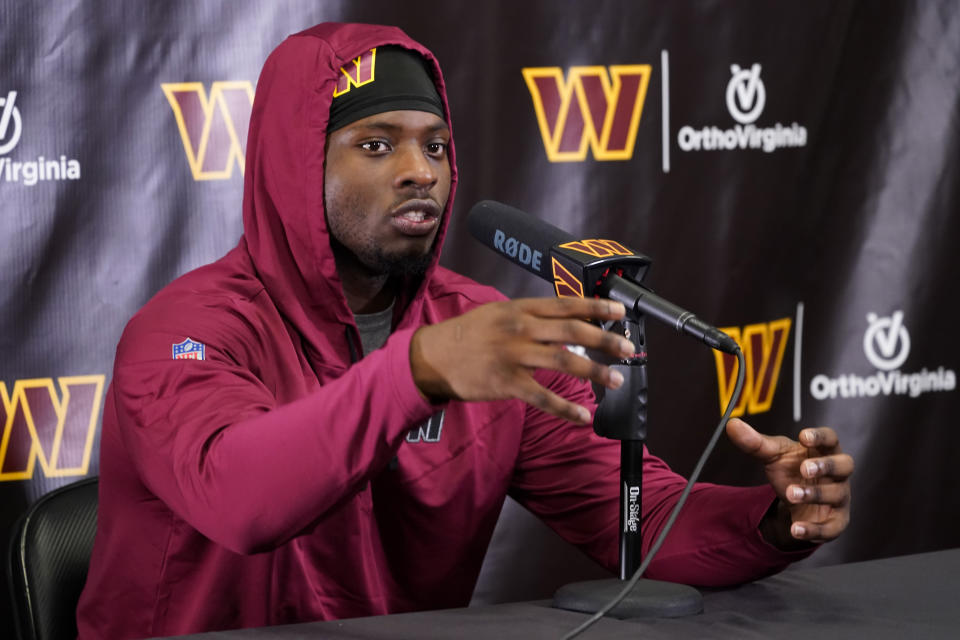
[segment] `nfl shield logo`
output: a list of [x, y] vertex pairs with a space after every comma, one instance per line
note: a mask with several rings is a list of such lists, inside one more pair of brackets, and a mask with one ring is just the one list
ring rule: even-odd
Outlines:
[[172, 345], [173, 359], [178, 360], [205, 360], [205, 344], [193, 341], [189, 337], [180, 343], [176, 343]]

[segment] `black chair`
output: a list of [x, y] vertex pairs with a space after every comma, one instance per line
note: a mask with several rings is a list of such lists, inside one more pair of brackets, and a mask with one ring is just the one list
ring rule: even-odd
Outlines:
[[15, 524], [10, 542], [8, 574], [18, 635], [21, 640], [44, 640], [75, 639], [77, 635], [76, 608], [87, 574], [96, 527], [98, 492], [98, 477], [91, 477], [57, 489], [42, 496]]

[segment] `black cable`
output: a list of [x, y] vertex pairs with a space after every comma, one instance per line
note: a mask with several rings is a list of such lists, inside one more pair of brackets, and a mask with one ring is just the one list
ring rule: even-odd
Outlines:
[[618, 595], [589, 619], [564, 636], [562, 640], [569, 640], [577, 636], [594, 624], [617, 605], [636, 585], [661, 546], [676, 520], [682, 507], [687, 499], [707, 460], [718, 442], [733, 409], [737, 404], [742, 391], [745, 375], [745, 365], [743, 352], [739, 348], [736, 352], [738, 363], [738, 373], [736, 385], [734, 391], [723, 415], [710, 440], [697, 463], [677, 503], [674, 507], [658, 538], [648, 552], [640, 566]]

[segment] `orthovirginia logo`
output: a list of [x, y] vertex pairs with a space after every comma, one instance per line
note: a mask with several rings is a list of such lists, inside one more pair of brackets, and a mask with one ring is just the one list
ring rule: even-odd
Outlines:
[[[31, 188], [39, 182], [68, 180], [78, 180], [81, 176], [80, 163], [75, 159], [69, 159], [65, 154], [56, 159], [49, 159], [41, 155], [35, 160], [17, 161], [7, 157], [0, 157], [0, 179], [7, 182], [20, 183]], [[9, 91], [4, 97], [0, 97], [0, 156], [5, 155], [14, 149], [20, 141], [23, 131], [23, 123], [20, 110], [16, 105], [18, 91]]]
[[759, 119], [766, 105], [766, 88], [760, 76], [762, 66], [756, 62], [748, 70], [735, 64], [730, 66], [731, 76], [725, 93], [727, 109], [736, 124], [731, 128], [722, 128], [718, 126], [683, 126], [678, 132], [678, 144], [682, 151], [760, 149], [768, 153], [784, 148], [802, 147], [806, 145], [807, 131], [805, 127], [795, 122], [788, 127], [779, 122], [772, 126], [762, 127], [753, 124]]
[[909, 395], [912, 399], [929, 392], [952, 391], [956, 388], [956, 373], [940, 365], [935, 371], [922, 368], [919, 372], [907, 373], [899, 370], [909, 356], [911, 345], [909, 334], [903, 322], [903, 310], [898, 310], [885, 318], [871, 312], [867, 314], [867, 328], [864, 334], [863, 343], [864, 354], [868, 362], [878, 370], [871, 375], [846, 374], [835, 377], [820, 374], [811, 379], [810, 392], [815, 399], [822, 400], [837, 398], [856, 398], [898, 395]]
[[249, 81], [220, 81], [212, 83], [209, 94], [201, 82], [169, 83], [162, 84], [163, 91], [173, 111], [190, 168], [195, 181], [229, 179], [235, 166], [244, 171], [244, 152], [254, 93], [253, 87]]
[[910, 346], [909, 332], [903, 325], [903, 312], [898, 310], [889, 317], [880, 318], [874, 313], [867, 313], [868, 328], [864, 335], [863, 346], [866, 357], [872, 365], [878, 369], [886, 371], [896, 369], [901, 366], [909, 354]]
[[105, 380], [105, 375], [82, 376], [58, 377], [56, 386], [52, 378], [16, 380], [9, 395], [5, 384], [0, 381], [0, 399], [2, 403], [0, 421], [3, 425], [3, 433], [0, 442], [0, 481], [27, 480], [32, 479], [37, 460], [46, 478], [87, 475]]
[[745, 125], [755, 122], [763, 110], [766, 100], [765, 86], [760, 77], [760, 64], [754, 64], [750, 70], [743, 70], [737, 65], [731, 65], [732, 77], [728, 84], [726, 92], [726, 103], [731, 116], [738, 122]]
[[[737, 418], [745, 413], [756, 414], [769, 411], [775, 394], [791, 326], [791, 319], [787, 317], [768, 322], [748, 325], [741, 328], [729, 327], [721, 329], [739, 344], [745, 357], [745, 376], [744, 387], [739, 401], [731, 415]], [[725, 410], [735, 388], [737, 360], [734, 356], [714, 350], [718, 380], [721, 412]]]
[[539, 128], [549, 162], [564, 162], [585, 161], [589, 149], [597, 161], [628, 160], [632, 158], [636, 137], [651, 73], [651, 65], [615, 65], [610, 67], [596, 66], [575, 66], [570, 68], [565, 79], [560, 67], [534, 67], [521, 69], [533, 102]]
[[15, 104], [17, 95], [17, 91], [10, 91], [5, 98], [0, 97], [0, 131], [0, 155], [5, 155], [15, 147], [19, 141], [22, 131], [22, 120], [19, 109], [16, 108]]

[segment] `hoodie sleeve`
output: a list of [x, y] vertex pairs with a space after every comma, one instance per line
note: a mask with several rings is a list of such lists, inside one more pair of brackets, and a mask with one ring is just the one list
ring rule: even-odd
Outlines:
[[[511, 494], [569, 542], [575, 544], [608, 569], [616, 573], [619, 553], [619, 485], [620, 443], [597, 436], [591, 426], [570, 423], [528, 407], [520, 455]], [[646, 577], [702, 586], [725, 586], [746, 582], [780, 571], [790, 563], [807, 556], [811, 551], [781, 552], [764, 540], [757, 526], [776, 497], [770, 486], [736, 487], [697, 483], [648, 571]], [[644, 449], [641, 521], [643, 555], [653, 546], [685, 486], [686, 479], [670, 470], [667, 464]], [[595, 403], [590, 385], [559, 374], [539, 377], [541, 382], [567, 398], [592, 408]]]
[[408, 367], [411, 330], [394, 333], [385, 346], [349, 368], [340, 378], [312, 390], [302, 398], [279, 406], [273, 391], [248, 368], [239, 365], [216, 345], [206, 343], [203, 361], [145, 358], [142, 343], [172, 345], [184, 337], [165, 333], [125, 335], [118, 350], [113, 383], [113, 395], [121, 439], [144, 484], [178, 516], [212, 540], [237, 553], [251, 553], [276, 547], [309, 527], [335, 507], [353, 498], [391, 460], [408, 429], [437, 411], [417, 391]]

